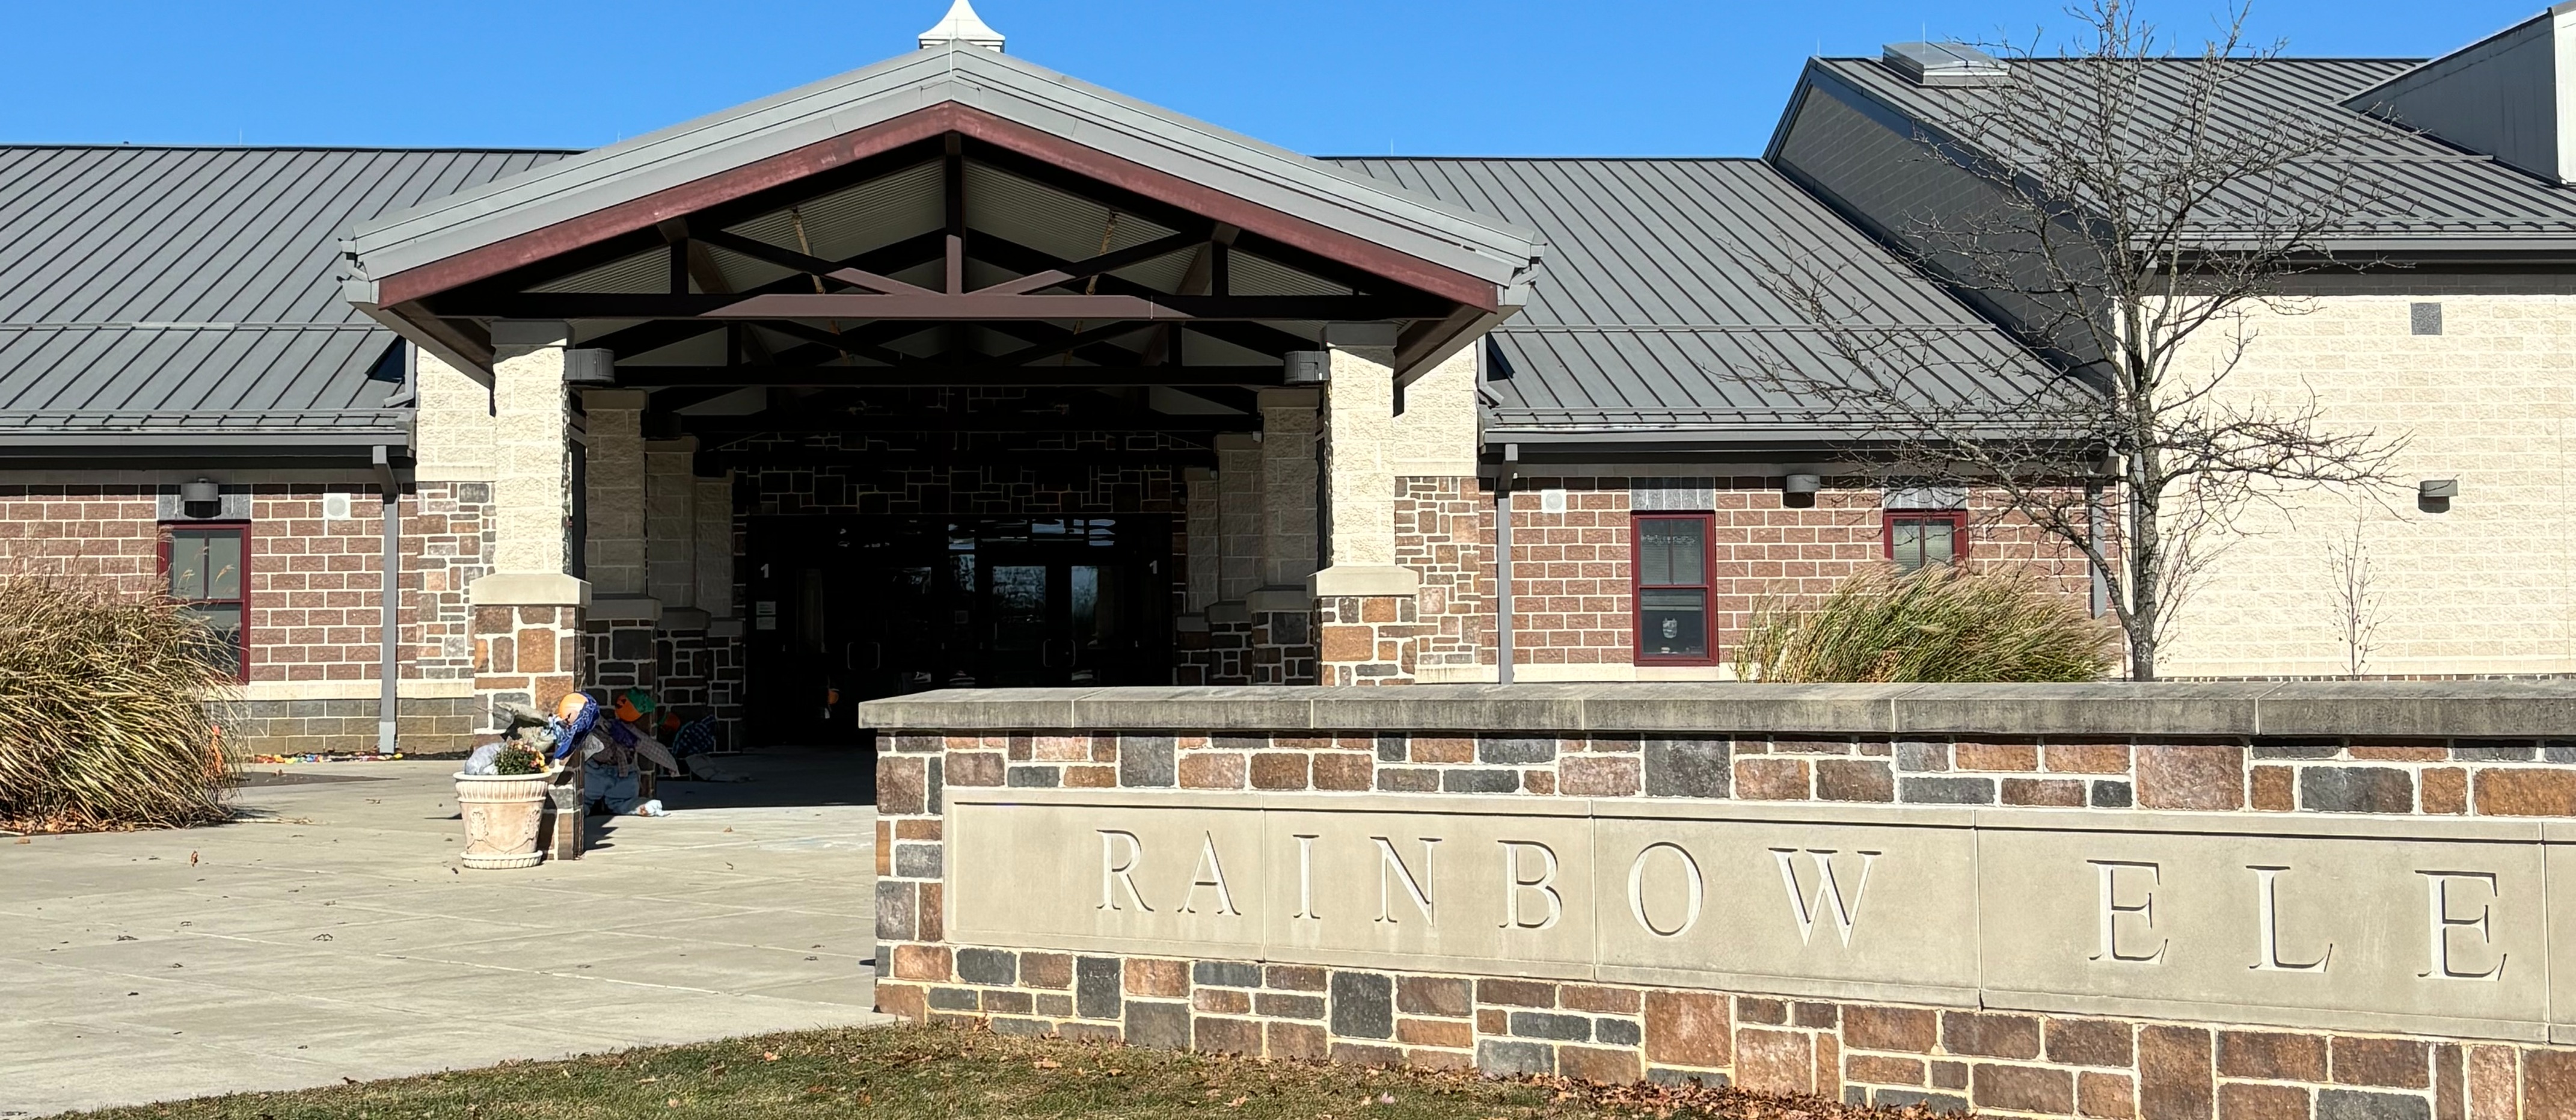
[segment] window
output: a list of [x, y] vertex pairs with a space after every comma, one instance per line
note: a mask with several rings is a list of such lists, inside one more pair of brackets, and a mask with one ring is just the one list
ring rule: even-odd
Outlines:
[[183, 606], [183, 612], [199, 620], [209, 630], [205, 654], [236, 680], [247, 680], [247, 526], [191, 526], [166, 528], [162, 543], [162, 566], [169, 595]]
[[1638, 662], [1713, 664], [1713, 644], [1709, 553], [1710, 515], [1641, 515], [1634, 520], [1634, 586]]
[[1966, 555], [1967, 547], [1967, 515], [1965, 511], [1949, 510], [1930, 511], [1905, 510], [1887, 512], [1885, 519], [1885, 541], [1887, 556], [1901, 571], [1914, 572], [1930, 564], [1950, 565]]

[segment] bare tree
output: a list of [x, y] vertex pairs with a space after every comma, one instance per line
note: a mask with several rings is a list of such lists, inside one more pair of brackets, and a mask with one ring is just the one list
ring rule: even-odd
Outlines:
[[1807, 316], [1847, 370], [1829, 378], [1774, 368], [1769, 376], [1850, 426], [1861, 423], [1891, 474], [1985, 490], [2001, 499], [1993, 517], [2020, 518], [2083, 555], [2126, 636], [2130, 676], [2152, 680], [2178, 605], [2251, 508], [2305, 487], [2382, 481], [2402, 440], [2326, 430], [2312, 392], [2279, 399], [2229, 390], [2229, 376], [2249, 352], [2257, 313], [2299, 313], [2290, 278], [2358, 263], [2335, 252], [2336, 236], [2387, 202], [2350, 154], [2374, 121], [2277, 110], [2240, 93], [2280, 49], [2246, 44], [2243, 8], [2230, 10], [2217, 38], [2177, 55], [2125, 0], [2094, 0], [2069, 12], [2084, 28], [2064, 52], [2042, 56], [2036, 44], [1995, 49], [2006, 71], [1997, 81], [1921, 91], [1942, 107], [1915, 135], [1921, 202], [1894, 233], [1919, 264], [2015, 332], [2031, 351], [1961, 345], [1954, 331], [1881, 324], [1822, 263], [1774, 266], [1768, 284]]
[[2370, 507], [2367, 501], [2355, 502], [2355, 512], [2348, 532], [2326, 543], [2326, 559], [2338, 638], [2344, 646], [2347, 678], [2360, 679], [2378, 646], [2376, 634], [2381, 618], [2382, 597], [2376, 585], [2377, 575], [2366, 535]]

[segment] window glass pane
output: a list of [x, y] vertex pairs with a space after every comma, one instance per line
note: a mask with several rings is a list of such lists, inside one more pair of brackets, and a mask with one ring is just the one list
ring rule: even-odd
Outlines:
[[226, 675], [238, 678], [243, 660], [242, 609], [235, 604], [184, 607], [182, 614], [194, 619], [206, 628], [206, 639], [200, 648], [200, 655]]
[[1640, 632], [1638, 638], [1640, 655], [1650, 657], [1679, 657], [1700, 658], [1708, 656], [1707, 593], [1704, 589], [1642, 590], [1639, 601]]
[[1908, 572], [1918, 570], [1923, 564], [1922, 523], [1914, 519], [1897, 519], [1890, 523], [1892, 560], [1899, 569]]
[[1949, 564], [1955, 560], [1957, 527], [1955, 522], [1948, 519], [1926, 520], [1922, 525], [1922, 558], [1925, 563]]
[[206, 541], [202, 533], [176, 531], [171, 534], [168, 563], [169, 593], [175, 599], [189, 600], [205, 598]]
[[203, 597], [211, 599], [242, 599], [242, 558], [243, 534], [237, 531], [219, 531], [207, 534], [206, 547], [206, 592]]
[[1649, 519], [1639, 522], [1639, 581], [1645, 585], [1703, 583], [1706, 567], [1703, 558], [1705, 523], [1697, 519]]

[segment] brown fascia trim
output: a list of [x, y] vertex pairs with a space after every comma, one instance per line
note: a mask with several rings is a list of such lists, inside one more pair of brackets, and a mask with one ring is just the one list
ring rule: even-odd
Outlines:
[[796, 181], [865, 157], [953, 132], [1026, 155], [1319, 255], [1339, 260], [1398, 283], [1490, 312], [1499, 308], [1497, 287], [1475, 277], [1082, 145], [953, 102], [932, 106], [800, 148], [388, 276], [378, 282], [380, 305], [405, 304], [516, 269], [604, 239], [645, 229], [731, 200]]

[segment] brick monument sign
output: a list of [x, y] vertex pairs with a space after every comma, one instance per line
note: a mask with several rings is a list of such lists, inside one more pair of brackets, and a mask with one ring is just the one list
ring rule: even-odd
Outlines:
[[1574, 686], [959, 692], [871, 702], [862, 718], [888, 731], [880, 764], [879, 1000], [883, 1009], [918, 1018], [1248, 1054], [1711, 1083], [1869, 1103], [2120, 1119], [2487, 1120], [2575, 1114], [2576, 1039], [2576, 738], [2576, 691], [2558, 683], [2414, 685], [2020, 686]]

